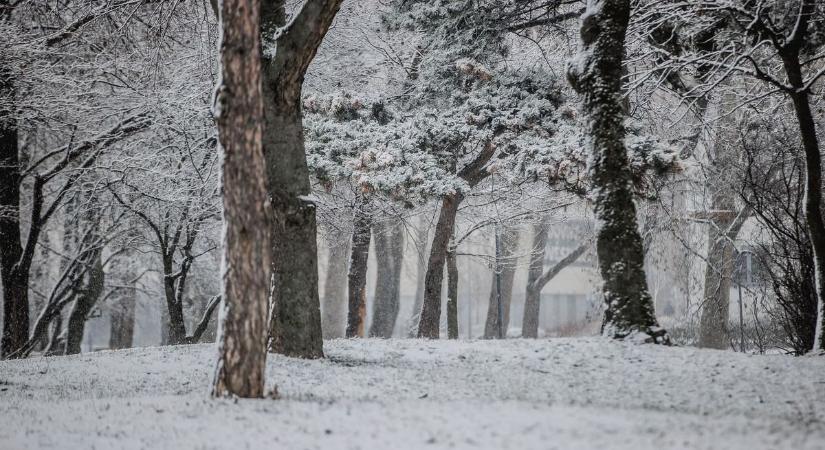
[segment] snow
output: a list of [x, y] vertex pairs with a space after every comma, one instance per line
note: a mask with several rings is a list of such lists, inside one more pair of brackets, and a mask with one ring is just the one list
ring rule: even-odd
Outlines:
[[641, 345], [598, 338], [574, 339], [485, 341], [337, 340], [325, 342], [326, 360], [304, 360], [270, 355], [267, 370], [268, 389], [277, 388], [279, 399], [244, 400], [210, 399], [208, 393], [216, 353], [213, 345], [136, 349], [0, 362], [0, 449], [58, 448], [282, 448], [411, 449], [415, 448], [624, 449], [703, 448], [735, 449], [822, 448], [825, 437], [825, 359], [819, 357], [751, 356], [731, 352]]

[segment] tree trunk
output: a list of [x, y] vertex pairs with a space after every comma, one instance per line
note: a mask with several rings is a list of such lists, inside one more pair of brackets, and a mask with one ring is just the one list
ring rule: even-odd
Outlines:
[[369, 333], [370, 337], [391, 338], [395, 327], [400, 306], [400, 286], [404, 244], [402, 223], [398, 220], [388, 220], [376, 224], [373, 228], [377, 268], [376, 286], [373, 307], [373, 315]]
[[823, 220], [821, 208], [822, 200], [822, 166], [815, 121], [809, 103], [809, 90], [802, 89], [805, 85], [799, 60], [799, 48], [791, 54], [782, 55], [784, 68], [790, 84], [795, 90], [790, 93], [797, 118], [806, 161], [804, 201], [807, 228], [813, 251], [817, 283], [818, 305], [817, 311], [818, 315], [814, 336], [814, 351], [825, 350], [825, 291], [825, 224]]
[[417, 334], [421, 309], [423, 304], [426, 270], [427, 270], [425, 257], [427, 246], [428, 235], [426, 223], [426, 219], [423, 215], [419, 222], [419, 226], [416, 231], [416, 272], [416, 286], [414, 302], [409, 321], [407, 325], [407, 333], [408, 337], [415, 337]]
[[266, 338], [266, 323], [271, 277], [271, 215], [266, 182], [266, 166], [262, 147], [263, 109], [261, 81], [260, 4], [258, 0], [222, 0], [221, 84], [217, 87], [214, 112], [217, 120], [220, 146], [223, 151], [223, 217], [224, 223], [222, 277], [223, 285], [222, 304], [218, 328], [218, 357], [212, 392], [212, 396], [263, 397], [265, 384]]
[[324, 338], [331, 339], [344, 337], [347, 317], [345, 312], [347, 303], [347, 265], [349, 254], [349, 245], [348, 240], [339, 239], [335, 236], [331, 236], [328, 240], [328, 261], [324, 286], [324, 290], [322, 314], [322, 325]]
[[50, 333], [48, 344], [44, 352], [45, 356], [50, 356], [59, 355], [64, 347], [63, 342], [63, 337], [61, 336], [62, 328], [62, 315], [57, 313], [51, 321], [51, 335]]
[[418, 337], [437, 339], [440, 333], [441, 301], [442, 285], [445, 262], [450, 240], [454, 232], [454, 227], [459, 205], [464, 197], [461, 192], [447, 195], [443, 198], [429, 257], [425, 279], [425, 293], [419, 322]]
[[110, 336], [110, 340], [109, 345], [110, 349], [124, 349], [133, 347], [133, 342], [135, 322], [136, 292], [133, 287], [127, 287], [117, 303], [112, 306]]
[[348, 318], [346, 332], [346, 337], [363, 337], [364, 333], [366, 309], [366, 286], [367, 266], [371, 236], [370, 232], [371, 222], [369, 212], [365, 210], [367, 201], [360, 197], [356, 204], [351, 245], [351, 255], [348, 276]]
[[549, 224], [544, 218], [541, 222], [534, 225], [534, 236], [531, 251], [527, 282], [522, 329], [522, 337], [527, 338], [537, 338], [540, 313], [540, 303], [541, 289], [534, 286], [537, 279], [541, 276], [543, 271]]
[[[323, 347], [318, 280], [315, 204], [308, 198], [311, 192], [305, 152], [301, 110], [301, 91], [305, 73], [340, 6], [341, 0], [308, 0], [290, 22], [286, 25], [283, 0], [270, 0], [263, 3], [261, 31], [266, 38], [267, 51], [263, 53], [263, 74], [265, 123], [263, 144], [267, 162], [270, 196], [274, 211], [274, 225], [272, 237], [273, 254], [277, 256], [273, 261], [272, 315], [270, 321], [270, 351], [298, 357], [315, 358], [323, 357]], [[270, 42], [277, 30], [277, 41]], [[272, 56], [272, 46], [277, 49]]]
[[[509, 324], [509, 315], [516, 264], [515, 257], [518, 251], [519, 235], [518, 230], [512, 227], [504, 227], [504, 231], [498, 236], [500, 250], [496, 255], [495, 269], [493, 274], [484, 334], [484, 339], [505, 338]], [[499, 324], [499, 314], [503, 320]]]
[[458, 339], [459, 330], [458, 327], [458, 310], [457, 306], [458, 294], [458, 273], [456, 257], [456, 248], [451, 246], [448, 250], [446, 257], [448, 279], [447, 296], [447, 311], [448, 339]]
[[87, 318], [103, 292], [104, 284], [104, 275], [102, 259], [102, 249], [99, 248], [91, 250], [94, 254], [90, 262], [92, 265], [84, 275], [85, 281], [81, 291], [77, 295], [68, 319], [64, 355], [75, 354], [80, 353]]
[[164, 274], [164, 293], [166, 298], [167, 316], [168, 342], [165, 344], [174, 345], [179, 345], [185, 343], [186, 337], [185, 321], [183, 310], [182, 297], [177, 294], [182, 291], [182, 284], [185, 283], [185, 273], [186, 267], [182, 266], [177, 277], [174, 276], [175, 272], [173, 257], [171, 254], [164, 258], [163, 264]]
[[0, 274], [2, 278], [3, 298], [3, 332], [0, 344], [0, 357], [5, 357], [25, 344], [28, 338], [29, 324], [28, 269], [20, 266], [23, 254], [20, 231], [20, 201], [21, 163], [19, 159], [18, 134], [16, 119], [13, 115], [14, 86], [10, 75], [0, 67], [0, 97], [6, 98], [10, 104], [8, 110], [0, 109]]
[[708, 252], [704, 286], [704, 299], [700, 319], [699, 341], [698, 346], [703, 348], [726, 349], [730, 347], [729, 332], [729, 312], [731, 277], [733, 272], [734, 260], [733, 244], [729, 235], [729, 230], [734, 220], [734, 210], [733, 199], [725, 191], [713, 196], [712, 211], [725, 211], [725, 214], [714, 214], [710, 221], [708, 233]]
[[583, 15], [580, 31], [582, 48], [569, 67], [568, 78], [574, 89], [581, 95], [588, 120], [587, 124], [591, 157], [591, 170], [594, 193], [595, 213], [601, 224], [597, 237], [597, 249], [606, 307], [603, 329], [605, 335], [620, 339], [635, 333], [643, 333], [649, 336], [649, 342], [670, 343], [669, 336], [659, 327], [654, 314], [652, 299], [648, 291], [644, 268], [644, 252], [638, 228], [627, 153], [624, 143], [625, 134], [621, 83], [626, 33], [631, 10], [630, 0], [592, 0]]

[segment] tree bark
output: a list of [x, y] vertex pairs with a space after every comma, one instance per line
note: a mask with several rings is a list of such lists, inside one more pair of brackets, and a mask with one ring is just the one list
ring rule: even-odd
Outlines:
[[373, 225], [377, 270], [376, 287], [374, 296], [372, 321], [369, 331], [370, 337], [391, 338], [397, 319], [400, 306], [400, 289], [404, 244], [402, 223], [398, 220], [386, 220]]
[[416, 231], [416, 269], [416, 288], [413, 306], [410, 318], [407, 327], [407, 333], [408, 337], [415, 337], [417, 333], [424, 295], [425, 280], [427, 267], [424, 255], [426, 254], [428, 233], [426, 223], [426, 219], [423, 215], [419, 222], [419, 226]]
[[[500, 251], [497, 255], [488, 305], [484, 337], [485, 339], [500, 338], [506, 338], [509, 323], [509, 317], [516, 262], [514, 258], [517, 252], [519, 237], [518, 230], [512, 227], [504, 227], [503, 233], [499, 235]], [[499, 313], [501, 313], [502, 320], [499, 325]]]
[[568, 78], [572, 86], [581, 96], [588, 119], [587, 130], [592, 161], [591, 171], [596, 215], [601, 223], [597, 237], [597, 249], [606, 307], [603, 329], [605, 335], [620, 339], [635, 333], [646, 333], [651, 342], [668, 344], [670, 340], [666, 332], [658, 326], [644, 271], [644, 251], [638, 229], [627, 151], [624, 144], [625, 134], [621, 84], [626, 35], [631, 9], [630, 0], [591, 0], [583, 16], [580, 35], [583, 44], [579, 54], [568, 67]]
[[0, 357], [5, 357], [25, 344], [28, 338], [29, 327], [28, 268], [20, 265], [24, 251], [21, 241], [20, 226], [20, 200], [21, 162], [19, 158], [17, 119], [13, 114], [14, 87], [10, 72], [0, 65], [0, 97], [6, 98], [10, 105], [8, 110], [0, 109], [0, 274], [2, 278], [3, 298], [3, 332], [0, 344]]
[[322, 315], [322, 321], [323, 335], [325, 339], [332, 339], [344, 337], [347, 317], [345, 312], [347, 303], [347, 267], [350, 247], [348, 240], [338, 239], [336, 235], [328, 238], [328, 260], [324, 288]]
[[456, 251], [455, 247], [451, 245], [447, 253], [446, 259], [448, 280], [447, 287], [447, 317], [448, 339], [458, 339], [459, 330], [458, 327], [458, 309], [457, 305], [458, 297], [458, 271], [456, 257]]
[[713, 199], [711, 207], [713, 211], [725, 211], [725, 214], [716, 214], [709, 220], [708, 241], [708, 251], [704, 287], [704, 299], [701, 313], [698, 346], [703, 348], [726, 349], [730, 347], [729, 330], [729, 311], [731, 280], [734, 264], [734, 250], [732, 240], [729, 236], [729, 231], [734, 221], [734, 209], [733, 198], [725, 192], [719, 192]]
[[168, 345], [178, 345], [184, 343], [186, 339], [185, 319], [183, 311], [182, 296], [178, 295], [179, 291], [182, 295], [182, 288], [185, 283], [187, 267], [186, 262], [181, 265], [179, 276], [175, 276], [175, 271], [173, 257], [172, 253], [166, 255], [166, 250], [164, 250], [164, 259], [163, 264], [164, 276], [163, 280], [167, 311]]
[[549, 225], [548, 220], [544, 219], [539, 223], [535, 224], [533, 228], [534, 236], [530, 256], [524, 310], [522, 325], [522, 337], [527, 338], [537, 338], [540, 313], [540, 304], [541, 288], [537, 289], [534, 285], [537, 279], [541, 276], [543, 271]]
[[[305, 152], [301, 110], [301, 93], [304, 76], [340, 6], [341, 0], [308, 0], [290, 22], [285, 24], [284, 0], [264, 0], [262, 12], [261, 32], [265, 37], [266, 51], [262, 54], [265, 104], [264, 152], [266, 156], [270, 196], [274, 210], [273, 253], [278, 256], [273, 261], [273, 283], [269, 350], [287, 355], [308, 358], [323, 357], [323, 347], [318, 280], [315, 205], [308, 198], [311, 192]], [[273, 35], [278, 37], [274, 42], [269, 42]]]
[[[797, 91], [792, 97], [801, 133], [806, 163], [805, 189], [804, 193], [805, 203], [805, 215], [809, 236], [813, 249], [818, 296], [817, 321], [814, 336], [814, 351], [825, 350], [825, 293], [825, 223], [822, 216], [822, 169], [821, 158], [816, 131], [816, 126], [810, 106], [807, 91], [803, 92]], [[796, 63], [786, 63], [786, 70], [792, 85], [796, 87], [796, 82], [801, 86], [801, 75], [798, 75], [799, 67], [797, 58]]]
[[361, 197], [356, 202], [352, 239], [351, 244], [351, 255], [348, 276], [348, 318], [346, 332], [346, 337], [363, 337], [364, 333], [366, 309], [366, 280], [368, 259], [371, 236], [370, 232], [371, 226], [371, 219], [369, 213], [366, 209], [366, 200]]
[[102, 259], [102, 248], [97, 248], [91, 251], [95, 254], [91, 258], [92, 267], [89, 268], [84, 276], [85, 282], [81, 291], [77, 295], [73, 306], [68, 318], [65, 344], [64, 355], [77, 354], [81, 352], [81, 346], [84, 334], [85, 326], [86, 321], [90, 313], [102, 294], [104, 286], [104, 275]]
[[426, 272], [424, 299], [419, 321], [418, 337], [437, 339], [440, 333], [441, 301], [441, 293], [445, 262], [450, 240], [454, 232], [454, 227], [459, 205], [465, 196], [458, 192], [444, 197], [435, 230]]
[[261, 81], [260, 4], [258, 0], [223, 0], [221, 14], [222, 37], [221, 48], [221, 82], [216, 90], [215, 107], [220, 146], [223, 151], [223, 216], [224, 222], [222, 278], [223, 290], [218, 332], [218, 358], [213, 385], [212, 396], [263, 397], [265, 384], [266, 324], [272, 260], [271, 247], [271, 211], [267, 195], [266, 170], [262, 144], [263, 106]]

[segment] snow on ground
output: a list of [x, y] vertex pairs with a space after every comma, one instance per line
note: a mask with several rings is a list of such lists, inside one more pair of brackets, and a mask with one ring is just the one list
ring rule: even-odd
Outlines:
[[561, 449], [825, 449], [825, 357], [750, 356], [729, 352], [618, 343], [599, 338], [577, 339], [483, 341], [339, 340], [325, 342], [326, 359], [309, 361], [276, 356], [269, 357], [267, 377], [270, 388], [277, 385], [280, 400], [214, 400], [207, 397], [215, 353], [212, 345], [136, 349], [0, 362], [0, 449], [71, 448], [178, 449], [462, 449], [466, 448]]

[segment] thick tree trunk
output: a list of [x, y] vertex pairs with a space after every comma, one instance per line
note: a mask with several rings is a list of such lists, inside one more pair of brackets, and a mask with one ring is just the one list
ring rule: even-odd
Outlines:
[[220, 146], [223, 151], [223, 215], [224, 223], [222, 276], [223, 286], [222, 305], [218, 328], [218, 358], [212, 392], [212, 396], [263, 397], [265, 384], [266, 338], [266, 324], [271, 276], [271, 211], [267, 195], [266, 168], [262, 146], [263, 106], [261, 82], [260, 5], [259, 0], [222, 0], [221, 84], [217, 87], [215, 104]]
[[527, 338], [537, 338], [540, 313], [540, 303], [541, 289], [534, 286], [537, 279], [541, 276], [543, 271], [549, 224], [547, 220], [543, 220], [539, 223], [535, 224], [533, 229], [534, 235], [530, 256], [523, 318], [522, 325], [522, 337]]
[[134, 288], [128, 287], [116, 303], [112, 306], [111, 317], [110, 339], [109, 344], [110, 349], [124, 349], [133, 347], [133, 341], [135, 324], [136, 292]]
[[356, 202], [351, 247], [351, 255], [348, 276], [348, 316], [346, 332], [346, 337], [363, 337], [364, 333], [366, 309], [366, 285], [367, 267], [371, 235], [371, 219], [369, 213], [366, 209], [366, 202], [362, 199]]
[[[290, 22], [286, 25], [283, 0], [266, 0], [263, 5], [261, 31], [266, 37], [267, 51], [263, 53], [265, 110], [264, 152], [266, 156], [270, 195], [274, 210], [273, 251], [275, 256], [273, 268], [272, 314], [270, 321], [270, 351], [298, 357], [313, 358], [323, 357], [323, 348], [318, 279], [315, 206], [308, 197], [311, 193], [308, 168], [306, 160], [300, 103], [303, 79], [307, 69], [340, 6], [341, 0], [308, 0]], [[275, 42], [268, 41], [282, 25]], [[277, 47], [273, 57], [271, 47]]]
[[77, 295], [73, 306], [68, 318], [64, 355], [75, 354], [80, 353], [87, 318], [103, 292], [104, 282], [104, 275], [102, 259], [102, 249], [91, 250], [95, 253], [91, 261], [92, 266], [87, 271], [84, 277], [85, 281], [81, 291]]
[[448, 339], [458, 339], [459, 330], [458, 327], [458, 309], [457, 305], [458, 297], [458, 271], [456, 257], [456, 248], [451, 246], [448, 250], [446, 258], [448, 280], [447, 287], [447, 317]]
[[455, 193], [444, 197], [436, 226], [425, 277], [425, 293], [419, 323], [417, 337], [438, 339], [440, 333], [441, 301], [442, 285], [445, 261], [451, 238], [454, 232], [455, 222], [459, 206], [464, 197], [462, 193]]
[[624, 143], [625, 134], [621, 83], [626, 33], [631, 10], [630, 0], [591, 0], [583, 16], [580, 32], [583, 47], [569, 67], [568, 78], [574, 88], [582, 97], [585, 110], [588, 116], [588, 134], [592, 165], [591, 170], [594, 193], [595, 213], [601, 224], [597, 237], [597, 249], [606, 307], [603, 329], [603, 334], [616, 338], [623, 338], [634, 333], [646, 333], [652, 342], [669, 343], [669, 338], [664, 330], [659, 327], [655, 317], [652, 299], [648, 291], [644, 268], [644, 252], [638, 228], [627, 153]]
[[[519, 235], [518, 230], [512, 227], [504, 227], [503, 232], [497, 230], [500, 250], [496, 255], [495, 266], [489, 298], [484, 337], [485, 339], [500, 338], [506, 338], [509, 322], [509, 317], [516, 263], [515, 258], [519, 243]], [[501, 315], [501, 322], [498, 320]]]
[[328, 240], [328, 260], [324, 288], [322, 315], [322, 321], [323, 335], [325, 339], [331, 339], [344, 337], [347, 318], [346, 310], [347, 300], [347, 267], [349, 256], [349, 247], [348, 240], [335, 238], [337, 236], [331, 236]]
[[[25, 344], [28, 338], [29, 327], [28, 268], [20, 265], [23, 255], [20, 231], [20, 194], [21, 170], [19, 156], [17, 122], [11, 111], [0, 110], [0, 274], [2, 278], [3, 300], [3, 332], [0, 344], [0, 357], [5, 357]], [[0, 73], [0, 97], [7, 98], [10, 104], [14, 97], [13, 81], [7, 73]]]
[[400, 286], [404, 244], [402, 223], [397, 220], [387, 220], [374, 224], [373, 229], [377, 269], [376, 287], [374, 296], [372, 322], [369, 331], [371, 337], [391, 338], [397, 319], [400, 306]]

